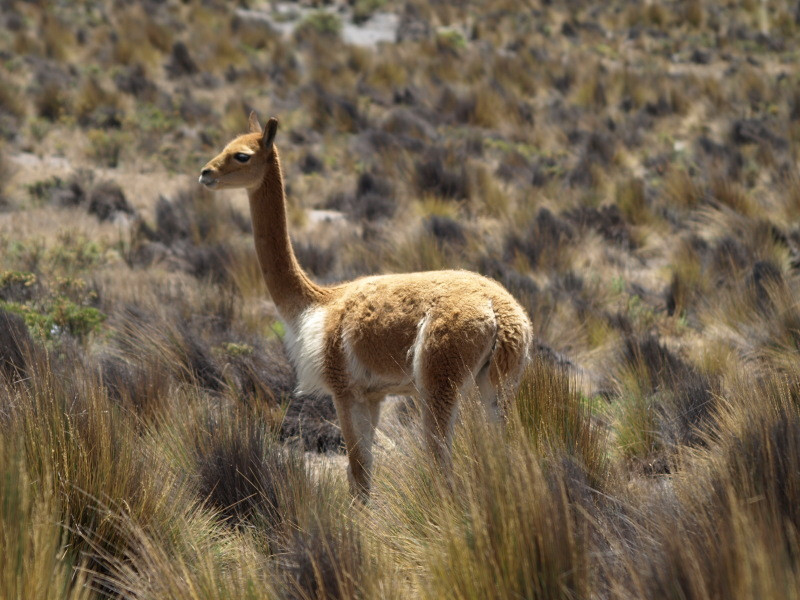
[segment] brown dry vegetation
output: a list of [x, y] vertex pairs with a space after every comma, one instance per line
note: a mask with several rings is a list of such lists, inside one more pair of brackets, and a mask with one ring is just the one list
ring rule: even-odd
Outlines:
[[[800, 76], [797, 66], [800, 17], [795, 2], [463, 2], [360, 0], [346, 3], [186, 2], [0, 2], [0, 557], [0, 598], [567, 598], [800, 599]], [[535, 358], [503, 429], [490, 428], [468, 401], [455, 434], [452, 478], [435, 473], [420, 447], [414, 403], [395, 398], [385, 412], [373, 496], [365, 506], [351, 504], [343, 474], [342, 445], [330, 399], [297, 395], [282, 344], [283, 330], [259, 276], [244, 193], [210, 195], [195, 184], [197, 171], [245, 122], [251, 108], [279, 117], [294, 240], [300, 261], [320, 283], [372, 273], [462, 267], [502, 281], [528, 310], [536, 330]], [[386, 12], [398, 18], [394, 40], [364, 47], [349, 43], [354, 21], [372, 29]]]

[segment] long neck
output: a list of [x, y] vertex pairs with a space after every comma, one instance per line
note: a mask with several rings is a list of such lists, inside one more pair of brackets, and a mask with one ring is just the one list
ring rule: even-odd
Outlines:
[[249, 201], [254, 235], [255, 247], [261, 269], [270, 294], [283, 320], [292, 321], [308, 307], [324, 298], [326, 289], [313, 283], [299, 265], [293, 250], [288, 232], [288, 228], [283, 180], [278, 153], [275, 147], [268, 163], [262, 183], [257, 187], [248, 190]]

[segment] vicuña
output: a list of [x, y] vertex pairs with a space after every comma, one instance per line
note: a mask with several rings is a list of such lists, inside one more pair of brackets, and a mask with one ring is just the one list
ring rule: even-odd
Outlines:
[[418, 395], [422, 409], [425, 441], [440, 466], [449, 463], [450, 439], [458, 397], [476, 384], [487, 409], [496, 412], [498, 401], [515, 388], [529, 357], [533, 329], [524, 310], [500, 284], [475, 273], [455, 270], [369, 276], [332, 286], [319, 286], [306, 275], [295, 257], [288, 232], [285, 195], [278, 150], [273, 143], [279, 122], [272, 117], [262, 130], [255, 113], [250, 114], [250, 133], [238, 136], [202, 169], [199, 182], [211, 189], [245, 188], [248, 192], [256, 252], [267, 287], [285, 325], [288, 354], [297, 372], [299, 389], [306, 392], [326, 392], [332, 394], [349, 460], [349, 477], [352, 493], [366, 498], [370, 487], [373, 439], [381, 404], [387, 393]]

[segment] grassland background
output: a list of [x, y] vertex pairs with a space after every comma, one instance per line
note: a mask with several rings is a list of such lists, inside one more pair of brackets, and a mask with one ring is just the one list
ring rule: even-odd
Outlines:
[[[0, 598], [800, 598], [800, 173], [796, 164], [800, 139], [800, 9], [794, 1], [539, 2], [354, 0], [345, 4], [193, 1], [1, 2], [0, 26]], [[209, 194], [195, 183], [200, 167], [246, 125], [250, 109], [278, 117], [293, 239], [301, 264], [321, 283], [367, 274], [458, 267], [479, 271], [504, 283], [528, 310], [537, 335], [534, 359], [503, 431], [488, 427], [468, 400], [455, 433], [453, 478], [441, 478], [419, 447], [414, 402], [397, 397], [388, 403], [379, 440], [375, 490], [366, 506], [350, 502], [341, 443], [330, 399], [299, 396], [281, 342], [283, 331], [257, 270], [244, 192]], [[367, 37], [389, 31], [391, 41], [374, 44]]]

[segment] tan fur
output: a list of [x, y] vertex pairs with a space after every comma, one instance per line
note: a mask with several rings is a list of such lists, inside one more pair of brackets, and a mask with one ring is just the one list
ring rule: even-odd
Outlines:
[[[313, 283], [298, 265], [289, 240], [282, 175], [278, 153], [273, 143], [278, 121], [272, 118], [262, 132], [254, 113], [250, 121], [251, 133], [237, 137], [205, 166], [199, 181], [212, 189], [244, 187], [248, 190], [257, 254], [268, 289], [287, 327], [287, 344], [302, 385], [332, 393], [348, 453], [352, 491], [364, 497], [369, 493], [373, 438], [382, 399], [389, 393], [415, 394], [421, 398], [426, 442], [440, 464], [448, 463], [450, 436], [458, 396], [476, 382], [488, 407], [516, 385], [527, 362], [532, 336], [531, 325], [523, 309], [505, 289], [496, 282], [469, 271], [442, 271], [366, 277], [328, 288]], [[243, 165], [233, 157], [241, 151], [251, 156]]]

